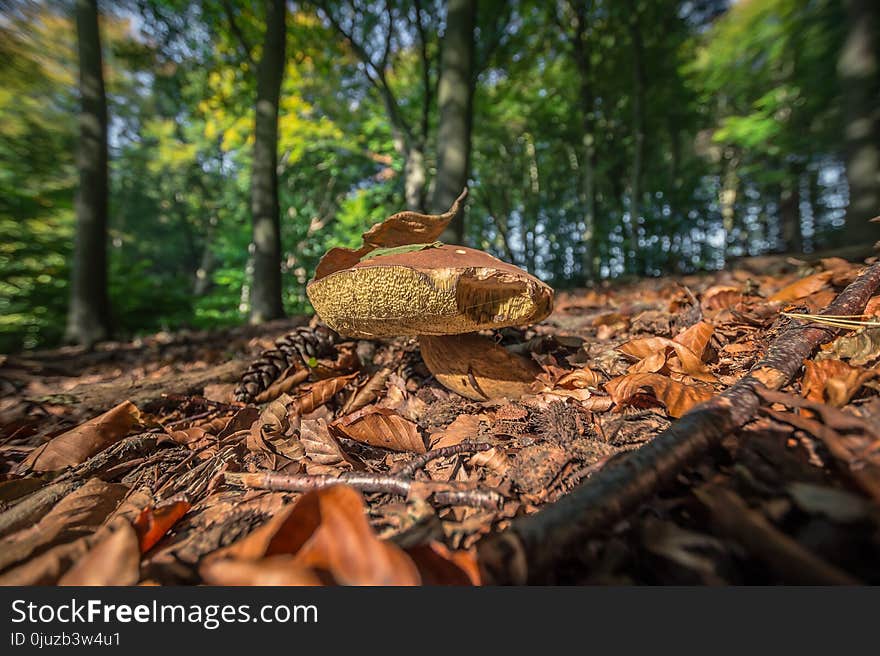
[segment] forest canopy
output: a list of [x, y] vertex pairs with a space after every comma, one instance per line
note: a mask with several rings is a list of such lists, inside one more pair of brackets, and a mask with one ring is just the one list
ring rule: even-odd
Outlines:
[[[858, 0], [629, 0], [336, 2], [132, 0], [113, 2], [0, 2], [0, 352], [51, 346], [62, 341], [71, 297], [78, 203], [83, 203], [82, 138], [84, 5], [99, 17], [98, 73], [106, 90], [106, 304], [113, 333], [124, 335], [183, 328], [206, 328], [245, 322], [259, 299], [275, 292], [284, 313], [309, 312], [305, 288], [319, 257], [332, 246], [355, 246], [367, 227], [399, 210], [444, 211], [465, 182], [470, 190], [469, 210], [453, 237], [524, 268], [558, 288], [584, 286], [606, 279], [719, 269], [733, 258], [772, 252], [803, 253], [843, 246], [870, 248], [880, 228], [867, 220], [880, 212], [880, 96], [876, 4]], [[268, 267], [280, 271], [280, 289], [266, 292], [265, 260], [256, 219], [277, 220], [280, 238]], [[277, 122], [260, 115], [267, 102], [277, 108]]]

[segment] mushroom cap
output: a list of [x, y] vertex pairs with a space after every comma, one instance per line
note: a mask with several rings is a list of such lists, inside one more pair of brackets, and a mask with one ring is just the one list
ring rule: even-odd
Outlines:
[[307, 285], [307, 295], [320, 318], [333, 329], [346, 336], [368, 338], [384, 336], [460, 334], [484, 329], [528, 325], [541, 321], [552, 312], [553, 289], [521, 269], [475, 249], [438, 243], [411, 247], [398, 252], [368, 254], [356, 264], [314, 279]]

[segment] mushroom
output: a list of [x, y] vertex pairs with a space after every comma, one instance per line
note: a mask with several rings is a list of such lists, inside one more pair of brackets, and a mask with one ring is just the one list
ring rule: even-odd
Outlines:
[[307, 286], [307, 294], [318, 316], [341, 335], [358, 338], [417, 336], [425, 364], [442, 385], [474, 401], [505, 396], [514, 397], [526, 393], [541, 368], [530, 359], [512, 353], [476, 332], [487, 329], [529, 325], [541, 321], [552, 312], [553, 290], [537, 278], [482, 251], [435, 241], [452, 218], [458, 213], [467, 194], [466, 188], [447, 213], [435, 216], [402, 211], [364, 233], [362, 248], [355, 250], [336, 248], [328, 252], [318, 265], [314, 279]]

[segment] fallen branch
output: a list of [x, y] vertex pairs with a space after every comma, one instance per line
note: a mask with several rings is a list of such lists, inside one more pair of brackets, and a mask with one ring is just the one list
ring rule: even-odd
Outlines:
[[[587, 538], [631, 512], [660, 489], [675, 479], [682, 470], [706, 454], [726, 436], [747, 423], [756, 414], [761, 402], [755, 390], [760, 387], [778, 390], [793, 380], [814, 349], [837, 334], [839, 329], [782, 319], [778, 320], [783, 328], [769, 346], [767, 353], [746, 376], [719, 395], [697, 406], [643, 447], [596, 473], [571, 493], [533, 515], [514, 521], [508, 531], [485, 538], [479, 545], [480, 561], [486, 577], [493, 583], [521, 583], [546, 580], [545, 575], [561, 557], [571, 552]], [[861, 313], [870, 297], [880, 285], [880, 262], [869, 267], [820, 314], [848, 315]]]
[[228, 472], [224, 474], [226, 483], [257, 489], [263, 489], [277, 491], [302, 492], [343, 484], [365, 492], [393, 494], [398, 496], [407, 497], [411, 491], [425, 490], [434, 502], [440, 505], [464, 505], [497, 510], [503, 502], [503, 496], [493, 491], [463, 487], [454, 482], [440, 481], [415, 481], [395, 476], [354, 473], [336, 475], [286, 475], [269, 472], [261, 473], [234, 473]]

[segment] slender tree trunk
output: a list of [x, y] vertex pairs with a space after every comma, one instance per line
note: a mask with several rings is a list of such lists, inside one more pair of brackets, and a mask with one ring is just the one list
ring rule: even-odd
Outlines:
[[81, 110], [79, 116], [79, 147], [77, 160], [79, 183], [75, 204], [76, 214], [76, 231], [72, 267], [71, 292], [66, 331], [67, 341], [89, 346], [108, 337], [110, 330], [110, 308], [107, 289], [108, 152], [107, 139], [107, 108], [103, 74], [98, 12], [96, 0], [76, 0], [75, 11], [78, 41], [79, 74], [79, 89], [81, 97]]
[[801, 253], [803, 249], [803, 243], [801, 227], [800, 204], [800, 173], [794, 170], [783, 184], [780, 196], [779, 213], [783, 251], [787, 253]]
[[629, 221], [627, 234], [629, 251], [626, 260], [626, 268], [629, 273], [637, 273], [637, 261], [639, 252], [638, 235], [638, 222], [641, 211], [641, 190], [644, 141], [644, 98], [646, 82], [643, 41], [637, 14], [634, 14], [630, 27], [633, 51], [633, 152], [630, 185]]
[[[422, 212], [425, 208], [425, 197], [427, 185], [427, 174], [424, 149], [421, 145], [415, 145], [405, 148], [404, 155], [405, 159], [404, 170], [405, 201], [408, 209], [417, 212]], [[441, 211], [447, 211], [448, 207]]]
[[286, 11], [285, 0], [266, 0], [266, 30], [262, 53], [257, 72], [257, 92], [255, 122], [255, 141], [253, 155], [251, 191], [251, 205], [253, 220], [254, 272], [250, 297], [250, 321], [255, 324], [283, 316], [281, 273], [281, 245], [277, 166], [278, 108], [286, 55]]
[[574, 3], [573, 8], [576, 23], [574, 37], [572, 42], [575, 61], [579, 74], [579, 89], [581, 106], [583, 157], [581, 182], [584, 225], [582, 267], [585, 281], [593, 280], [596, 276], [598, 259], [595, 253], [594, 242], [596, 229], [595, 184], [595, 172], [596, 164], [595, 141], [596, 137], [594, 124], [595, 102], [592, 86], [590, 59], [586, 38], [587, 20], [586, 9], [583, 3]]
[[[431, 210], [439, 214], [449, 209], [466, 184], [469, 175], [474, 84], [474, 30], [477, 6], [476, 0], [447, 0], [447, 19], [442, 48], [441, 69], [438, 94], [439, 122], [437, 137], [437, 170], [431, 204]], [[463, 213], [459, 213], [448, 226], [441, 239], [448, 242], [460, 244], [464, 237]]]
[[846, 39], [838, 61], [838, 72], [844, 92], [846, 115], [845, 133], [849, 203], [846, 219], [846, 235], [848, 243], [873, 243], [880, 238], [880, 225], [868, 221], [880, 213], [880, 67], [877, 32], [880, 28], [880, 10], [875, 0], [847, 0], [848, 28]]

